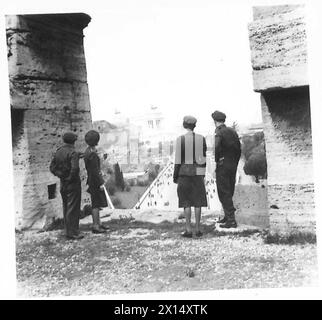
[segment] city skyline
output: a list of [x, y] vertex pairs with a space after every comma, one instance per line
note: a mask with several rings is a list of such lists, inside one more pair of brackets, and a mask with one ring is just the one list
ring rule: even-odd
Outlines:
[[[252, 74], [247, 24], [252, 20], [252, 7], [243, 5], [229, 4], [218, 4], [206, 2], [204, 6], [192, 7], [181, 5], [174, 5], [166, 10], [159, 6], [133, 7], [126, 10], [122, 8], [90, 13], [92, 19], [85, 31], [84, 41], [92, 116], [93, 120], [106, 120], [113, 123], [114, 113], [116, 109], [130, 118], [152, 106], [156, 106], [162, 110], [170, 127], [180, 124], [184, 115], [191, 114], [198, 118], [197, 131], [208, 132], [214, 130], [211, 113], [217, 109], [227, 113], [227, 123], [231, 124], [235, 122], [242, 125], [261, 122], [261, 111], [259, 107], [259, 94], [253, 91]], [[227, 15], [231, 16], [229, 20], [225, 19]]]

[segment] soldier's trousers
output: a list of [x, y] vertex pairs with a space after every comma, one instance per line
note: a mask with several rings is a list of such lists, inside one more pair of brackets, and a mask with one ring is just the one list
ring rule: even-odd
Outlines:
[[235, 212], [236, 210], [233, 204], [233, 197], [235, 189], [236, 173], [236, 168], [227, 168], [223, 166], [217, 166], [216, 171], [216, 184], [217, 188], [218, 196], [223, 208], [226, 220], [228, 221], [235, 221]]
[[64, 221], [66, 236], [73, 236], [78, 234], [79, 232], [80, 207], [81, 201], [81, 186], [79, 182], [74, 184], [62, 185], [61, 190], [61, 194], [63, 205], [63, 209]]

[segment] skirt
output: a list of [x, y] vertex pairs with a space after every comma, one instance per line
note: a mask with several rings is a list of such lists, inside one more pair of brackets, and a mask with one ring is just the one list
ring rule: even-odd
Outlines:
[[93, 209], [98, 208], [103, 208], [108, 206], [107, 200], [106, 197], [105, 192], [99, 189], [94, 189], [96, 190], [91, 189], [87, 191], [90, 193], [91, 199], [91, 205]]
[[177, 191], [178, 196], [179, 200], [179, 208], [194, 207], [207, 207], [207, 199], [205, 186], [204, 181], [204, 176], [179, 176], [178, 180]]

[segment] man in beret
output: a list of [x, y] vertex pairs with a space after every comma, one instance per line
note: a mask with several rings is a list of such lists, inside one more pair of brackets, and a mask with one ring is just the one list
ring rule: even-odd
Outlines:
[[78, 240], [84, 238], [79, 232], [80, 206], [81, 200], [81, 182], [79, 172], [79, 155], [75, 148], [74, 144], [77, 139], [77, 135], [72, 132], [67, 132], [63, 134], [63, 140], [64, 144], [56, 150], [50, 165], [50, 171], [60, 179], [61, 194], [63, 205], [63, 210], [66, 238], [72, 240]]
[[215, 150], [216, 172], [216, 181], [218, 196], [224, 211], [224, 218], [219, 221], [221, 228], [236, 228], [237, 224], [235, 218], [235, 209], [232, 198], [234, 194], [236, 174], [238, 164], [241, 154], [241, 146], [239, 138], [235, 130], [225, 125], [226, 115], [220, 111], [216, 111], [211, 114], [216, 127], [215, 134]]

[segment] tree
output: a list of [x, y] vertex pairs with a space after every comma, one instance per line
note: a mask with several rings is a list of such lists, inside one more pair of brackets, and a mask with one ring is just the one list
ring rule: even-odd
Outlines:
[[145, 170], [148, 172], [149, 180], [151, 182], [158, 176], [160, 169], [161, 168], [159, 164], [155, 164], [151, 162], [146, 166]]
[[116, 187], [121, 190], [124, 191], [125, 185], [124, 181], [123, 174], [120, 169], [120, 167], [118, 163], [117, 162], [114, 166], [115, 183]]
[[251, 175], [255, 176], [255, 179], [256, 183], [259, 183], [259, 178], [267, 178], [267, 165], [265, 149], [264, 141], [263, 140], [260, 144], [252, 149], [249, 156], [246, 160], [244, 167], [244, 171], [246, 175]]
[[251, 175], [255, 176], [255, 179], [256, 183], [259, 183], [259, 178], [266, 178], [267, 174], [267, 166], [266, 157], [264, 153], [253, 153], [246, 162], [244, 166], [244, 170], [247, 175]]
[[[242, 153], [245, 159], [248, 160], [248, 159], [252, 154], [254, 152], [253, 150], [260, 145], [263, 144], [263, 148], [264, 146], [264, 133], [262, 132], [256, 132], [255, 134], [251, 135], [246, 135], [242, 137]], [[264, 150], [263, 150], [264, 152], [266, 151]]]
[[242, 154], [245, 159], [244, 171], [246, 175], [251, 175], [255, 176], [256, 183], [259, 183], [259, 178], [267, 178], [267, 166], [265, 146], [264, 137], [264, 132], [257, 132], [252, 135], [246, 135], [242, 137]]
[[238, 124], [235, 120], [232, 125], [232, 128], [236, 131], [238, 131], [238, 127], [239, 129]]

